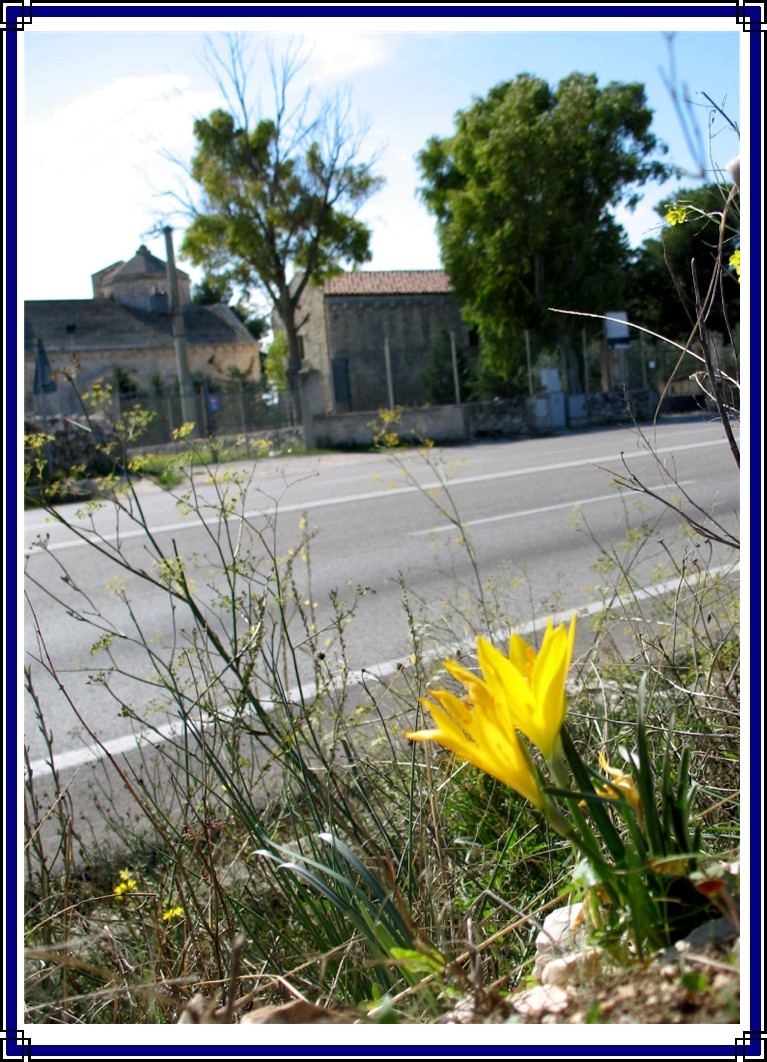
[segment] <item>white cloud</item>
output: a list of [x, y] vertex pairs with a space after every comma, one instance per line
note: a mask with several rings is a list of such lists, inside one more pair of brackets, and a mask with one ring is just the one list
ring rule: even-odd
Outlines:
[[[390, 61], [392, 54], [390, 37], [385, 34], [359, 33], [328, 20], [328, 27], [309, 35], [285, 37], [285, 41], [290, 40], [292, 47], [297, 47], [306, 61], [296, 85], [304, 88], [310, 84], [326, 83], [344, 81], [363, 70], [384, 66]], [[276, 54], [281, 55], [278, 36]]]
[[[22, 161], [20, 239], [22, 293], [28, 298], [90, 298], [90, 273], [133, 253], [162, 205], [155, 193], [177, 187], [181, 171], [160, 153], [164, 150], [187, 160], [193, 151], [193, 117], [207, 113], [221, 102], [215, 92], [194, 90], [187, 75], [164, 75], [120, 78], [55, 110], [50, 118], [26, 122]], [[54, 278], [42, 285], [39, 258], [45, 257], [45, 273]]]

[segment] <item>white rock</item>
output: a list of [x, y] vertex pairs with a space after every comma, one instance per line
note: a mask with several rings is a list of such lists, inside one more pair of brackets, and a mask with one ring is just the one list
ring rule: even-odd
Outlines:
[[526, 1017], [539, 1019], [546, 1014], [557, 1014], [566, 1008], [570, 997], [565, 990], [557, 986], [544, 987], [539, 985], [515, 997], [512, 1002], [515, 1010]]
[[544, 919], [541, 931], [536, 939], [536, 957], [533, 975], [540, 981], [545, 967], [554, 960], [562, 958], [578, 949], [583, 944], [585, 919], [582, 918], [583, 903], [579, 902], [555, 910]]
[[560, 986], [578, 982], [585, 975], [592, 975], [597, 972], [603, 954], [599, 948], [588, 948], [581, 951], [571, 953], [561, 958], [554, 959], [547, 963], [541, 974], [540, 979], [542, 985], [556, 985]]

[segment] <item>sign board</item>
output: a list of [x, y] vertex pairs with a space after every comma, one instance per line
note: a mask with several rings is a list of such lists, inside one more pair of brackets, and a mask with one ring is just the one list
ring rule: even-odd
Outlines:
[[605, 335], [606, 342], [609, 347], [624, 347], [629, 345], [630, 337], [630, 333], [628, 325], [628, 314], [624, 311], [607, 311], [606, 316], [613, 319], [604, 321]]
[[548, 392], [561, 392], [561, 381], [559, 371], [554, 368], [540, 369], [540, 376], [542, 388]]

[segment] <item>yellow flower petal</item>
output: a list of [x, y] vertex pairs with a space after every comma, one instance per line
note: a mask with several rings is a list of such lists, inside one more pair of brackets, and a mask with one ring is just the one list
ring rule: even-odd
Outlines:
[[617, 768], [610, 766], [604, 753], [600, 750], [598, 756], [600, 771], [609, 778], [609, 785], [595, 790], [596, 795], [604, 799], [615, 801], [623, 797], [629, 804], [637, 815], [641, 815], [641, 798], [635, 782], [632, 776]]
[[447, 690], [432, 691], [432, 700], [421, 700], [432, 716], [436, 728], [407, 733], [406, 737], [418, 741], [434, 741], [505, 783], [540, 808], [543, 799], [538, 783], [518, 736], [519, 731], [549, 759], [553, 754], [566, 713], [565, 684], [574, 642], [575, 618], [567, 630], [563, 624], [556, 628], [549, 622], [539, 654], [515, 633], [510, 636], [508, 657], [480, 636], [477, 640], [477, 656], [481, 674], [476, 673], [451, 660], [444, 662], [447, 672], [466, 688], [467, 695], [463, 700]]

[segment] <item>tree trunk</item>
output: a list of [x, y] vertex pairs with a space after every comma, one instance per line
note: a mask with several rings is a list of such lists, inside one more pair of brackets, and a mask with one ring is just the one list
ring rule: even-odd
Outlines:
[[288, 350], [286, 372], [288, 385], [296, 421], [301, 423], [303, 415], [301, 397], [299, 373], [301, 365], [301, 346], [295, 323], [295, 307], [290, 297], [289, 291], [284, 291], [282, 299], [280, 314], [284, 326]]

